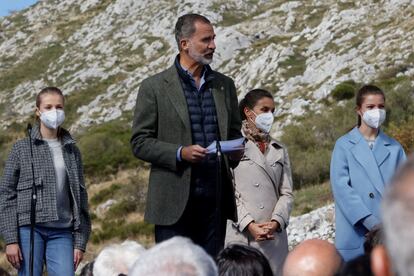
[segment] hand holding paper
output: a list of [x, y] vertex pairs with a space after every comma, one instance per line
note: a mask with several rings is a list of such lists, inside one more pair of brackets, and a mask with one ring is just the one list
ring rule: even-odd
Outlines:
[[[242, 138], [235, 139], [231, 140], [223, 141], [218, 142], [220, 143], [222, 153], [229, 153], [243, 150], [244, 149], [244, 145], [245, 139], [243, 136]], [[217, 150], [216, 143], [216, 140], [207, 147], [207, 154], [215, 154]]]

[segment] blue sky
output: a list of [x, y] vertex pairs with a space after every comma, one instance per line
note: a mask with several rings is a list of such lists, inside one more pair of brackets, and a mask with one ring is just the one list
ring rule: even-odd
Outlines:
[[10, 11], [14, 11], [23, 9], [37, 2], [37, 0], [0, 0], [0, 17], [8, 15]]

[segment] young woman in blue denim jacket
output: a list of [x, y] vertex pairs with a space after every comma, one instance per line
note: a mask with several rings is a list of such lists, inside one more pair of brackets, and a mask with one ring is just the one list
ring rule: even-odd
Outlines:
[[[58, 88], [52, 87], [47, 87], [36, 96], [36, 116], [39, 122], [33, 128], [30, 134], [31, 138], [27, 137], [15, 143], [8, 158], [0, 184], [0, 230], [6, 245], [6, 253], [8, 261], [17, 269], [19, 275], [29, 275], [30, 237], [30, 216], [32, 187], [35, 183], [37, 194], [37, 199], [35, 215], [36, 219], [34, 235], [34, 275], [38, 276], [42, 275], [44, 261], [49, 275], [73, 275], [83, 256], [91, 229], [88, 207], [87, 193], [84, 182], [81, 155], [68, 131], [60, 127], [64, 120], [64, 96]], [[32, 144], [33, 159], [31, 156], [30, 140]], [[32, 172], [32, 161], [34, 170]]]

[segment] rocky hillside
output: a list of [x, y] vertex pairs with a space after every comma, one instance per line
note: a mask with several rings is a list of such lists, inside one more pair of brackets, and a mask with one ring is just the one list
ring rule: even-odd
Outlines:
[[[277, 116], [273, 134], [280, 137], [283, 130], [291, 158], [296, 187], [309, 183], [322, 183], [329, 176], [329, 161], [333, 143], [354, 121], [352, 94], [347, 93], [357, 85], [373, 81], [390, 92], [386, 101], [394, 108], [389, 118], [398, 126], [390, 125], [389, 130], [411, 148], [414, 135], [414, 88], [414, 0], [314, 0], [298, 1], [276, 0], [165, 0], [153, 1], [131, 0], [40, 0], [37, 4], [25, 10], [0, 19], [0, 169], [2, 169], [8, 150], [17, 138], [23, 135], [24, 123], [32, 117], [34, 106], [34, 96], [43, 86], [50, 85], [61, 87], [67, 97], [65, 126], [71, 128], [77, 139], [82, 153], [88, 182], [94, 230], [86, 257], [91, 260], [107, 241], [135, 238], [146, 244], [152, 244], [152, 226], [141, 222], [149, 167], [133, 158], [129, 146], [131, 117], [139, 85], [143, 79], [170, 66], [177, 52], [173, 34], [173, 28], [178, 15], [194, 12], [206, 15], [215, 25], [217, 50], [212, 67], [232, 77], [241, 96], [252, 88], [262, 87], [272, 91], [277, 102]], [[305, 216], [291, 219], [289, 239], [292, 246], [303, 239], [316, 236], [329, 239], [333, 237], [333, 206], [329, 205]], [[344, 90], [330, 94], [342, 83]], [[300, 201], [315, 201], [311, 194]], [[0, 267], [6, 262], [3, 256], [0, 260]]]
[[276, 0], [210, 0], [202, 1], [186, 0], [182, 1], [92, 0], [40, 0], [37, 4], [24, 11], [0, 19], [0, 126], [4, 129], [15, 121], [22, 121], [33, 113], [33, 95], [46, 85], [60, 86], [69, 97], [72, 108], [69, 122], [75, 131], [95, 124], [100, 124], [125, 116], [133, 109], [138, 88], [141, 81], [148, 76], [164, 69], [170, 65], [177, 51], [173, 35], [173, 26], [178, 15], [189, 12], [202, 13], [212, 20], [216, 28], [218, 48], [213, 67], [233, 77], [241, 95], [253, 87], [265, 87], [273, 92], [278, 103], [279, 123], [287, 124], [292, 115], [301, 115], [306, 108], [317, 109], [321, 99], [328, 96], [333, 87], [343, 81], [351, 79], [357, 82], [370, 82], [385, 70], [394, 69], [414, 80], [413, 52], [414, 26], [414, 1], [404, 0], [337, 1], [333, 0], [286, 1]]

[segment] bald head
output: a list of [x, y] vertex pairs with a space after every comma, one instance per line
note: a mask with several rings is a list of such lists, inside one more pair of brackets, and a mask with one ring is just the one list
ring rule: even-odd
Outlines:
[[311, 239], [303, 242], [297, 246], [289, 253], [284, 265], [283, 272], [283, 276], [317, 276], [324, 275], [328, 276], [333, 275], [339, 270], [342, 260], [334, 245], [327, 241], [315, 239]]

